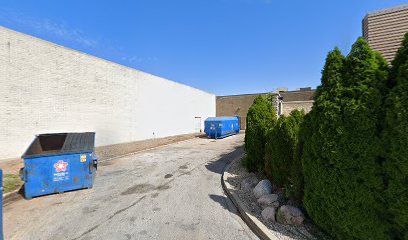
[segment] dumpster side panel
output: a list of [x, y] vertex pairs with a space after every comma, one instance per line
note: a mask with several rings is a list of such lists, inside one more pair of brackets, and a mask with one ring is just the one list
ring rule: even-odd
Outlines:
[[239, 119], [236, 117], [216, 117], [214, 118], [210, 118], [206, 119], [205, 124], [205, 132], [209, 138], [216, 138], [214, 139], [226, 137], [237, 133], [238, 133], [240, 128], [239, 123]]
[[79, 153], [77, 154], [70, 154], [45, 157], [29, 158], [24, 159], [25, 168], [24, 166], [23, 176], [25, 184], [25, 197], [29, 199], [33, 197], [54, 193], [60, 193], [72, 190], [92, 187], [94, 175], [92, 160], [92, 153]]

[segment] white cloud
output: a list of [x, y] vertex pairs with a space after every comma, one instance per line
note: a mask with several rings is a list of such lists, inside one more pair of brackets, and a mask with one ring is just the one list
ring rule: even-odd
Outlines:
[[144, 62], [153, 62], [158, 60], [158, 58], [154, 56], [144, 56], [132, 55], [128, 56], [129, 52], [121, 47], [120, 45], [113, 43], [108, 39], [98, 41], [87, 36], [81, 29], [70, 27], [67, 22], [56, 22], [46, 18], [37, 18], [25, 15], [21, 12], [14, 10], [0, 8], [0, 23], [8, 24], [28, 29], [42, 35], [48, 35], [56, 37], [62, 40], [72, 42], [98, 51], [102, 56], [105, 55], [117, 58], [129, 64], [136, 64]]
[[157, 57], [153, 57], [149, 56], [145, 57], [136, 56], [133, 56], [129, 57], [122, 57], [121, 59], [124, 61], [131, 63], [139, 63], [144, 62], [157, 61], [158, 59]]
[[98, 41], [88, 37], [84, 34], [82, 30], [76, 28], [72, 28], [65, 22], [60, 23], [54, 22], [50, 19], [36, 18], [28, 16], [20, 12], [8, 9], [0, 9], [0, 21], [21, 25], [23, 27], [30, 28], [39, 33], [43, 33], [55, 36], [64, 40], [72, 41], [87, 47], [95, 47], [98, 45]]

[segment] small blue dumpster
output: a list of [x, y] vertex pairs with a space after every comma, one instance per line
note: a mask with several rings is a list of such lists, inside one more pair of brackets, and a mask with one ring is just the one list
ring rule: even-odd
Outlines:
[[240, 119], [239, 115], [234, 117], [210, 117], [206, 119], [204, 124], [205, 128], [204, 132], [206, 133], [209, 138], [215, 138], [213, 139], [223, 138], [239, 133], [240, 129]]
[[60, 193], [73, 190], [87, 188], [91, 188], [92, 186], [97, 167], [97, 159], [94, 153], [95, 132], [86, 132], [84, 133], [67, 133], [45, 134], [37, 135], [22, 157], [24, 160], [24, 168], [20, 171], [21, 177], [24, 182], [25, 198], [30, 200], [32, 197], [56, 193]]

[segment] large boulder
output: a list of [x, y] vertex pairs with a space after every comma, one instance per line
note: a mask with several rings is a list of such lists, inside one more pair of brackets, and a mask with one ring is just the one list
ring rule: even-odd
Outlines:
[[273, 207], [268, 207], [264, 209], [261, 213], [263, 219], [268, 222], [274, 222], [276, 221], [275, 218], [276, 209]]
[[287, 205], [282, 205], [278, 210], [276, 215], [276, 219], [278, 223], [292, 225], [300, 225], [302, 224], [304, 220], [304, 216], [301, 210], [295, 207]]
[[262, 207], [262, 209], [269, 207], [275, 207], [275, 208], [279, 207], [278, 195], [276, 194], [268, 194], [261, 196], [257, 201], [260, 206]]
[[259, 181], [255, 174], [251, 173], [248, 177], [243, 180], [240, 185], [240, 189], [243, 191], [248, 192], [252, 191], [252, 189], [256, 186]]
[[270, 181], [265, 179], [265, 180], [260, 181], [253, 190], [253, 193], [254, 195], [257, 199], [264, 195], [269, 194], [271, 194], [272, 189], [272, 185]]

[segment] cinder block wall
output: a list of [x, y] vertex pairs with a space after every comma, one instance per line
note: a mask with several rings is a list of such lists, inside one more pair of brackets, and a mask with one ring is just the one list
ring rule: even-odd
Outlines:
[[289, 115], [294, 109], [303, 110], [307, 113], [311, 110], [314, 102], [314, 98], [315, 90], [296, 90], [298, 91], [294, 91], [280, 92], [280, 94], [283, 98], [282, 109], [282, 114], [285, 115]]
[[296, 109], [300, 110], [304, 110], [306, 114], [307, 113], [311, 111], [314, 101], [294, 101], [292, 102], [283, 102], [282, 106], [283, 108], [282, 114], [288, 116], [292, 111]]
[[0, 27], [0, 159], [5, 159], [19, 157], [32, 140], [35, 134], [57, 132], [96, 131], [96, 145], [100, 146], [196, 132], [202, 129], [205, 118], [215, 115], [215, 96], [209, 93], [101, 59], [30, 36]]

